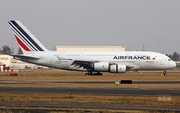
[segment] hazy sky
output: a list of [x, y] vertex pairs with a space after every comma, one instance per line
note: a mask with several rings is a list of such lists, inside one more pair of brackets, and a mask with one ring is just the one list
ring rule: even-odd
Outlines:
[[7, 22], [8, 20], [13, 19], [20, 20], [48, 49], [53, 50], [54, 46], [58, 45], [71, 46], [69, 45], [78, 46], [117, 46], [119, 45], [126, 46], [126, 50], [141, 50], [145, 46], [146, 50], [159, 52], [170, 53], [176, 52], [180, 53], [180, 0], [1, 0], [0, 3], [0, 47], [4, 45], [8, 45], [15, 48], [16, 52], [18, 48], [17, 43], [10, 28], [9, 24]]

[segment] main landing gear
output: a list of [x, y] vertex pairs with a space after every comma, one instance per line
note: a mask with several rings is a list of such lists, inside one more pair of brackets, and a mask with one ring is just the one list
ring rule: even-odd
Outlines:
[[90, 72], [84, 74], [87, 75], [103, 75], [103, 74], [99, 72], [96, 73]]

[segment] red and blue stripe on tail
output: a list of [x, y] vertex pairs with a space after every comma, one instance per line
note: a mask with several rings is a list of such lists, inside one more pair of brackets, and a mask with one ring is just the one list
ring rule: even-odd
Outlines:
[[43, 51], [47, 51], [47, 50], [34, 35], [19, 21], [15, 20], [11, 20], [7, 22], [10, 24], [11, 28], [13, 31], [16, 39], [19, 45], [23, 51], [24, 52], [30, 52]]

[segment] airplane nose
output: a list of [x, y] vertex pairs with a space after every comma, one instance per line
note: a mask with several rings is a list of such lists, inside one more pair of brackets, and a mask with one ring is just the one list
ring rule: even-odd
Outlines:
[[176, 66], [176, 64], [173, 60], [171, 64], [172, 68], [175, 68]]

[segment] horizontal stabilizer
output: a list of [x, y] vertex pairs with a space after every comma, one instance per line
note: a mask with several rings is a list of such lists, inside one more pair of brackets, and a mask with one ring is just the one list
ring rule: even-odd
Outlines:
[[23, 55], [10, 55], [13, 56], [14, 58], [27, 59], [40, 59], [40, 57], [33, 56], [27, 55], [21, 54]]

